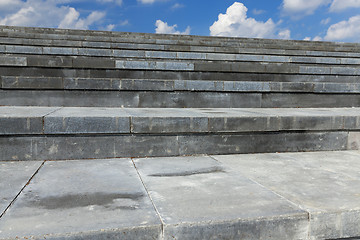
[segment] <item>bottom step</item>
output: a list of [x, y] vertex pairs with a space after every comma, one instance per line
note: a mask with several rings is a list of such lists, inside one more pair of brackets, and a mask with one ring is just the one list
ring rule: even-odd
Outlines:
[[283, 153], [234, 155], [214, 155], [164, 158], [95, 160], [11, 162], [0, 162], [0, 191], [2, 195], [0, 201], [0, 239], [192, 239], [333, 239], [354, 238], [360, 236], [360, 151], [340, 151], [335, 152]]

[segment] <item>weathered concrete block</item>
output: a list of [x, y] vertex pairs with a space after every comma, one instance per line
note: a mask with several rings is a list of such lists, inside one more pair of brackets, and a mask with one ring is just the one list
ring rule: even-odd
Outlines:
[[64, 68], [68, 67], [69, 68], [73, 66], [72, 59], [71, 57], [49, 56], [38, 56], [34, 55], [32, 56], [28, 56], [27, 59], [27, 66], [36, 67], [60, 67]]
[[[156, 158], [148, 159], [134, 159], [135, 164], [164, 223], [164, 239], [238, 239], [285, 239], [294, 238], [305, 239], [307, 235], [308, 224], [307, 213], [296, 207], [270, 191], [232, 171], [210, 157], [205, 156], [201, 157]], [[282, 218], [274, 218], [275, 215], [282, 215]]]
[[78, 68], [106, 68], [104, 69], [108, 68], [112, 69], [115, 68], [115, 60], [109, 59], [99, 59], [101, 58], [96, 59], [86, 58], [82, 58], [78, 57], [73, 59], [73, 66], [71, 67]]
[[0, 66], [27, 66], [27, 59], [26, 57], [22, 57], [6, 56], [0, 56]]
[[24, 238], [77, 239], [101, 239], [106, 238], [117, 239], [121, 238], [132, 239], [160, 239], [161, 233], [161, 223], [130, 159], [119, 160], [112, 159], [108, 160], [86, 162], [82, 161], [70, 161], [46, 162], [14, 204], [1, 219], [0, 224], [0, 239], [8, 239], [20, 237]]
[[41, 165], [43, 163], [42, 161], [22, 162], [14, 162], [8, 161], [10, 162], [0, 162], [0, 190], [1, 194], [0, 205], [0, 216], [3, 215], [4, 211], [8, 208], [10, 204], [20, 192], [23, 187], [25, 186]]
[[130, 115], [120, 109], [113, 109], [99, 108], [64, 108], [48, 115], [44, 119], [44, 134], [74, 134], [79, 133], [83, 134], [100, 133], [130, 133]]
[[348, 142], [347, 145], [347, 149], [352, 150], [360, 150], [360, 132], [349, 132]]
[[61, 77], [50, 77], [46, 78], [42, 77], [19, 77], [7, 76], [3, 76], [1, 77], [2, 81], [2, 88], [7, 89], [64, 89], [63, 80]]

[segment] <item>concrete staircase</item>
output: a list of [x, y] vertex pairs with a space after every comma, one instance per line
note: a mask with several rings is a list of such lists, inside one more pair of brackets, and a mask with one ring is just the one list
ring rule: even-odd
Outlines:
[[[271, 195], [275, 200], [266, 202], [263, 212], [233, 215], [229, 218], [222, 212], [211, 212], [219, 215], [219, 221], [203, 212], [196, 218], [173, 218], [171, 211], [177, 212], [163, 202], [156, 192], [177, 196], [173, 189], [155, 188], [160, 182], [152, 182], [151, 177], [183, 177], [183, 181], [190, 186], [186, 176], [225, 173], [234, 163], [224, 157], [158, 158], [196, 155], [245, 154], [251, 159], [253, 153], [300, 152], [309, 151], [344, 151], [344, 155], [354, 158], [358, 157], [356, 151], [349, 153], [345, 150], [360, 150], [360, 44], [187, 36], [30, 28], [0, 26], [0, 158], [7, 173], [12, 161], [33, 160], [33, 162], [17, 162], [20, 167], [30, 168], [29, 174], [18, 179], [17, 191], [10, 193], [0, 212], [0, 238], [39, 236], [54, 239], [102, 239], [107, 238], [152, 239], [331, 239], [360, 236], [360, 231], [339, 227], [333, 214], [340, 209], [356, 213], [352, 217], [360, 219], [355, 206], [332, 208], [326, 214], [315, 211], [303, 201], [298, 202], [279, 193], [259, 176], [249, 176], [239, 168], [224, 179], [222, 188], [213, 188], [211, 194], [215, 195], [228, 184], [236, 188], [236, 180], [246, 185], [245, 191], [258, 188], [256, 202]], [[33, 221], [26, 196], [32, 196], [32, 191], [51, 196], [42, 202], [42, 209], [69, 208], [68, 201], [80, 202], [76, 207], [98, 206], [98, 193], [109, 187], [109, 182], [97, 183], [109, 174], [109, 181], [125, 181], [125, 195], [118, 196], [113, 185], [109, 203], [119, 198], [137, 202], [142, 196], [150, 196], [139, 205], [147, 206], [129, 218], [144, 214], [144, 219], [125, 224], [115, 221], [121, 212], [110, 216], [108, 224], [103, 235], [95, 222], [91, 222], [78, 235], [74, 229], [64, 227], [66, 234], [55, 235], [63, 223], [51, 224], [49, 232], [42, 232], [41, 227], [31, 234], [27, 229], [34, 228], [24, 222]], [[58, 191], [42, 182], [51, 182], [52, 171], [59, 175], [74, 179], [76, 187], [68, 193], [67, 198], [50, 198]], [[151, 167], [145, 166], [145, 160], [114, 160], [129, 157], [133, 158], [156, 157]], [[117, 169], [129, 169], [121, 172], [127, 179], [117, 177], [111, 166]], [[95, 191], [89, 183], [81, 190], [84, 178], [100, 188]], [[240, 191], [229, 198], [251, 198]], [[88, 165], [106, 169], [105, 174], [100, 174]], [[188, 208], [174, 198], [180, 207], [179, 215]], [[77, 168], [86, 168], [80, 175], [89, 177], [77, 178]], [[284, 212], [270, 210], [275, 201], [276, 208], [285, 208]], [[102, 219], [107, 217], [100, 210], [95, 214]], [[309, 231], [309, 221], [313, 216], [315, 224]], [[46, 222], [60, 216], [52, 213]], [[137, 229], [138, 221], [149, 223]], [[71, 183], [65, 184], [61, 189], [66, 192]], [[11, 212], [12, 205], [18, 203], [20, 207]], [[239, 230], [233, 219], [243, 223]], [[24, 224], [25, 228], [13, 228], [18, 223]], [[43, 179], [36, 175], [45, 170]], [[200, 228], [191, 227], [193, 222], [197, 222]], [[48, 160], [79, 160], [53, 162]], [[52, 169], [56, 164], [63, 170]], [[7, 216], [17, 216], [13, 219], [7, 220]], [[321, 155], [326, 153], [314, 154], [316, 159]], [[35, 196], [32, 207], [37, 206]], [[127, 182], [138, 181], [134, 186]], [[155, 170], [165, 165], [165, 170]], [[152, 204], [157, 212], [151, 212]], [[194, 158], [194, 165], [188, 164]], [[267, 160], [271, 155], [263, 155]], [[237, 180], [237, 174], [243, 175]], [[244, 236], [238, 233], [244, 230]], [[130, 194], [135, 189], [141, 189]]]
[[0, 102], [1, 108], [0, 143], [6, 150], [0, 152], [0, 160], [78, 159], [128, 157], [173, 156], [199, 154], [219, 154], [357, 149], [359, 145], [360, 89], [360, 45], [276, 40], [220, 38], [84, 31], [28, 28], [2, 27], [0, 33], [0, 69], [1, 81]]

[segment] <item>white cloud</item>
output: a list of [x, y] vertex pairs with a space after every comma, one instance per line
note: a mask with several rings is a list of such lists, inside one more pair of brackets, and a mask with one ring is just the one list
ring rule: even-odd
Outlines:
[[349, 8], [359, 8], [360, 6], [360, 0], [333, 0], [333, 1], [330, 7], [330, 11], [333, 12], [337, 12], [342, 11]]
[[350, 18], [346, 21], [342, 21], [338, 23], [331, 25], [327, 31], [327, 33], [324, 39], [330, 41], [335, 41], [339, 40], [348, 41], [354, 41], [359, 42], [360, 36], [360, 15], [358, 15]]
[[290, 38], [290, 31], [286, 29], [283, 30], [278, 33], [278, 26], [273, 22], [271, 18], [265, 22], [257, 21], [253, 18], [247, 17], [247, 13], [248, 9], [242, 3], [236, 2], [228, 8], [225, 14], [219, 14], [218, 20], [214, 22], [212, 26], [210, 26], [210, 35], [215, 36], [246, 37], [265, 38]]
[[252, 13], [255, 15], [260, 15], [266, 12], [264, 11], [266, 10], [262, 10], [260, 9], [261, 10], [256, 9], [253, 9]]
[[317, 37], [314, 37], [312, 41], [323, 41], [323, 38], [319, 36], [315, 36]]
[[119, 25], [121, 26], [125, 26], [130, 25], [130, 22], [127, 20], [122, 20], [124, 21], [120, 21]]
[[20, 0], [0, 0], [0, 12], [10, 12], [15, 10], [20, 7], [23, 2]]
[[113, 24], [110, 24], [106, 26], [105, 30], [107, 31], [111, 31], [117, 26]]
[[[330, 4], [332, 0], [283, 0], [282, 8], [285, 13], [293, 17], [293, 18], [297, 18], [301, 17], [305, 15], [309, 15], [313, 14], [315, 10], [324, 5], [326, 5]], [[345, 0], [340, 0], [343, 1]]]
[[156, 27], [155, 32], [159, 34], [176, 34], [189, 35], [191, 30], [189, 26], [188, 26], [184, 32], [181, 32], [176, 30], [177, 26], [176, 24], [171, 26], [169, 26], [167, 22], [164, 22], [160, 20], [157, 20], [155, 24]]
[[278, 33], [278, 38], [283, 39], [290, 39], [291, 35], [291, 34], [290, 30], [286, 29], [281, 31]]
[[80, 18], [80, 13], [74, 8], [60, 4], [70, 2], [70, 0], [28, 0], [26, 1], [22, 1], [16, 10], [12, 12], [10, 11], [7, 12], [4, 17], [0, 18], [0, 25], [26, 26], [49, 27], [71, 28], [86, 29], [91, 25], [104, 18], [105, 14], [104, 12], [95, 11], [91, 13], [85, 18]]
[[331, 20], [330, 16], [329, 18], [328, 18], [321, 20], [320, 24], [321, 23], [323, 25], [327, 25]]
[[164, 1], [168, 1], [166, 0], [136, 0], [139, 2], [143, 4], [151, 4], [157, 2]]
[[68, 13], [65, 17], [60, 23], [58, 27], [60, 28], [81, 29], [87, 29], [90, 27], [89, 26], [103, 18], [105, 15], [105, 13], [96, 11], [93, 12], [85, 18], [79, 18], [81, 13], [77, 12], [74, 8], [69, 8], [69, 12]]
[[171, 8], [171, 10], [175, 10], [181, 8], [185, 7], [184, 6], [183, 4], [175, 3]]
[[306, 37], [302, 40], [307, 41], [311, 41], [311, 37]]

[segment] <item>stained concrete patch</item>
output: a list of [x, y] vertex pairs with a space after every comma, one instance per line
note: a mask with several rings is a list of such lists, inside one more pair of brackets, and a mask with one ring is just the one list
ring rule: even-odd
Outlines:
[[136, 166], [160, 215], [164, 224], [164, 239], [306, 239], [308, 232], [308, 214], [291, 203], [230, 169], [210, 157], [199, 157], [186, 157], [139, 159], [134, 160]]
[[0, 239], [11, 239], [17, 237], [56, 239], [68, 238], [73, 239], [95, 239], [104, 238], [117, 239], [126, 237], [126, 239], [158, 239], [161, 232], [161, 223], [130, 159], [112, 160], [84, 161], [70, 161], [46, 162], [42, 168], [12, 206], [3, 217], [0, 222]]
[[42, 161], [36, 161], [32, 162], [0, 162], [0, 216], [13, 200], [20, 192], [21, 190], [41, 165]]
[[317, 239], [330, 239], [356, 237], [360, 235], [360, 191], [360, 152], [356, 151], [343, 151], [339, 152], [288, 153], [274, 154], [259, 154], [243, 155], [213, 156], [218, 160], [235, 171], [257, 182], [276, 193], [297, 204], [310, 213], [310, 236]]

